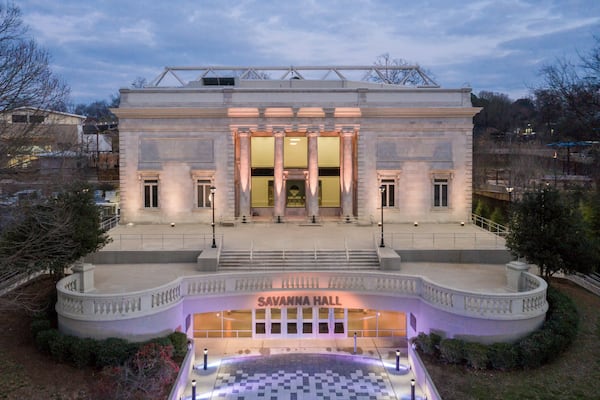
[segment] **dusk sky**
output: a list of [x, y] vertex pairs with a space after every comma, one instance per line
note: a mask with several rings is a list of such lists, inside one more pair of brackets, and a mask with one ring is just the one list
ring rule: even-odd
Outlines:
[[527, 95], [530, 88], [540, 83], [540, 68], [562, 56], [576, 61], [577, 53], [586, 53], [594, 46], [594, 35], [600, 35], [600, 0], [523, 0], [431, 1], [371, 0], [360, 1], [344, 0], [233, 0], [95, 0], [20, 0], [15, 3], [21, 8], [23, 19], [36, 41], [51, 53], [53, 70], [71, 87], [72, 103], [85, 103], [95, 100], [107, 100], [140, 76], [151, 82], [166, 66], [245, 66], [372, 65], [380, 54], [418, 64], [431, 73], [437, 83], [446, 88], [471, 87], [476, 94], [483, 90], [506, 93], [513, 99]]

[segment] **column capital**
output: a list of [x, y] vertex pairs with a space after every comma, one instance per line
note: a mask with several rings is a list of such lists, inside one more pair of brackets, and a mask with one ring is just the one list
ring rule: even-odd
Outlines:
[[318, 137], [320, 133], [320, 127], [316, 126], [310, 126], [308, 127], [307, 128], [307, 133], [306, 133], [308, 137]]
[[276, 136], [280, 135], [281, 136], [285, 135], [285, 127], [283, 126], [273, 126], [272, 125], [271, 130], [274, 136]]

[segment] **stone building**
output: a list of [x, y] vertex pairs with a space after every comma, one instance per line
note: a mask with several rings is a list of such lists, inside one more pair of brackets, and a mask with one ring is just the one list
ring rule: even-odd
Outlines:
[[[214, 190], [216, 219], [222, 221], [253, 218], [270, 220], [335, 218], [368, 222], [377, 221], [382, 205], [387, 222], [453, 222], [469, 220], [472, 194], [472, 117], [479, 111], [471, 105], [470, 89], [442, 89], [417, 67], [336, 67], [315, 67], [232, 68], [228, 67], [168, 68], [147, 87], [121, 90], [121, 104], [113, 112], [118, 115], [120, 127], [120, 186], [122, 222], [129, 223], [211, 222], [211, 186]], [[390, 69], [398, 79], [388, 80]]]

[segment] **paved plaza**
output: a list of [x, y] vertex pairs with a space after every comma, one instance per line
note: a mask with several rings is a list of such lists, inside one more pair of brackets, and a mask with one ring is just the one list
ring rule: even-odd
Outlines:
[[[394, 339], [378, 338], [360, 338], [354, 355], [353, 339], [329, 340], [243, 340], [196, 339], [196, 368], [189, 378], [196, 380], [196, 399], [250, 400], [313, 399], [348, 400], [390, 400], [410, 398], [410, 380], [414, 377], [408, 367], [405, 345]], [[395, 353], [398, 347], [403, 347], [399, 370], [396, 372]], [[207, 362], [207, 370], [203, 369], [203, 346], [210, 350]], [[182, 399], [190, 400], [192, 395], [190, 382]], [[417, 400], [423, 398], [420, 388], [416, 387]]]

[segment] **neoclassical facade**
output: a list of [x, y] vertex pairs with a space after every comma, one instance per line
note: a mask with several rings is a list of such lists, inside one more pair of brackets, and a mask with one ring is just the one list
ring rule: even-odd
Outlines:
[[[386, 82], [386, 71], [373, 67], [319, 67], [229, 68], [200, 67], [196, 68], [169, 68], [145, 88], [121, 89], [121, 104], [114, 112], [120, 119], [120, 184], [122, 222], [129, 223], [211, 222], [213, 189], [216, 220], [255, 218], [271, 220], [333, 218], [376, 222], [382, 206], [388, 222], [452, 222], [468, 220], [471, 211], [472, 179], [472, 117], [480, 110], [471, 106], [470, 89], [442, 89], [431, 80], [417, 67], [393, 67], [406, 78], [398, 83]], [[366, 73], [363, 80], [345, 78], [356, 71]], [[196, 74], [189, 80], [180, 76], [191, 71]], [[317, 73], [324, 73], [325, 78], [310, 78]], [[270, 74], [283, 73], [279, 79], [272, 79]]]

